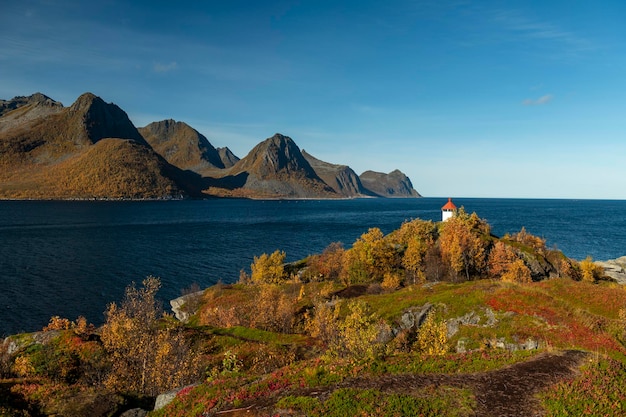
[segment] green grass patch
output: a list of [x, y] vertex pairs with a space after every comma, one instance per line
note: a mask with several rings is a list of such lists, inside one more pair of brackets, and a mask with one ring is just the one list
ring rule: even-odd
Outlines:
[[298, 334], [288, 334], [278, 333], [239, 326], [234, 327], [213, 329], [211, 332], [216, 335], [223, 336], [227, 336], [244, 341], [272, 344], [288, 345], [291, 344], [306, 344], [310, 339], [309, 337]]
[[289, 396], [281, 399], [277, 404], [277, 408], [293, 410], [312, 417], [377, 416], [449, 416], [457, 417], [471, 415], [475, 400], [469, 391], [447, 387], [440, 387], [436, 389], [431, 387], [421, 390], [419, 396], [386, 393], [372, 389], [358, 389], [344, 388], [334, 391], [327, 400], [323, 402], [316, 398], [300, 396]]
[[626, 414], [626, 368], [624, 364], [610, 359], [601, 359], [592, 362], [583, 367], [580, 375], [561, 382], [539, 395], [546, 412], [545, 417], [588, 416], [622, 416]]
[[398, 355], [374, 362], [369, 369], [374, 375], [381, 374], [401, 374], [405, 373], [424, 374], [459, 374], [490, 371], [514, 364], [523, 362], [540, 353], [540, 351], [517, 351], [513, 352], [502, 350], [491, 349], [458, 354], [450, 354], [443, 356]]

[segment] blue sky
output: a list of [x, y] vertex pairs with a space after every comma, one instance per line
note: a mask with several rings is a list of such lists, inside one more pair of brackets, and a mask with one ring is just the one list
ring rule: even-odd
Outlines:
[[0, 99], [41, 92], [68, 105], [87, 90], [123, 108], [137, 127], [168, 118], [184, 121], [203, 133], [215, 147], [227, 146], [242, 158], [260, 141], [278, 132], [292, 137], [301, 148], [327, 162], [347, 164], [358, 173], [368, 169], [385, 172], [398, 168], [409, 176], [415, 188], [425, 196], [573, 198], [626, 199], [626, 2], [620, 1], [356, 1], [296, 0], [276, 1], [105, 1], [24, 0], [4, 3], [0, 15]]

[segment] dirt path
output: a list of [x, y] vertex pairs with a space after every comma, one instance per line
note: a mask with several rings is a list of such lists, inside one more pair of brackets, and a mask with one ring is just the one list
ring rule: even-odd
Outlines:
[[[450, 386], [470, 389], [476, 397], [477, 405], [475, 417], [542, 417], [541, 405], [535, 400], [534, 395], [544, 389], [577, 372], [579, 367], [588, 354], [580, 351], [564, 351], [566, 352], [543, 354], [529, 361], [513, 365], [494, 371], [471, 374], [448, 375], [444, 374], [420, 375], [409, 374], [393, 375], [385, 375], [375, 378], [359, 378], [351, 379], [335, 386], [316, 389], [296, 390], [289, 393], [295, 395], [302, 395], [326, 399], [335, 389], [348, 387], [366, 389], [376, 389], [382, 392], [412, 394], [427, 386]], [[264, 399], [254, 404], [248, 404], [244, 409], [220, 411], [219, 415], [231, 417], [246, 416], [262, 416], [277, 415], [273, 409], [274, 402], [270, 399]]]

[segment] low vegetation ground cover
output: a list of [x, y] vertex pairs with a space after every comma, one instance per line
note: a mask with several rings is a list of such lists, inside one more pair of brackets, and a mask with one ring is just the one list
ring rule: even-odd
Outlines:
[[283, 252], [256, 257], [251, 276], [243, 272], [238, 284], [212, 286], [194, 301], [191, 320], [181, 324], [161, 311], [155, 297], [160, 283], [154, 277], [129, 287], [124, 300], [107, 308], [107, 324], [98, 329], [80, 319], [53, 318], [43, 333], [11, 337], [0, 346], [0, 397], [0, 415], [62, 415], [81, 416], [114, 415], [137, 405], [149, 410], [156, 394], [186, 386], [165, 409], [150, 412], [150, 416], [205, 416], [228, 410], [242, 409], [249, 415], [389, 415], [526, 415], [543, 411], [549, 415], [620, 415], [626, 408], [624, 385], [626, 354], [626, 290], [601, 278], [593, 267], [566, 258], [526, 231], [499, 239], [490, 234], [488, 225], [476, 216], [462, 213], [450, 223], [437, 225], [419, 220], [408, 222], [387, 237], [372, 228], [347, 249], [338, 243], [296, 264], [285, 265]]

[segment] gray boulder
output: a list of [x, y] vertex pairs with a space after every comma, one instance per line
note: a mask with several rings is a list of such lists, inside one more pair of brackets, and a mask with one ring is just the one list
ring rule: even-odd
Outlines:
[[171, 308], [177, 320], [186, 323], [192, 315], [196, 313], [199, 307], [201, 299], [204, 293], [204, 290], [184, 295], [175, 299], [170, 301]]
[[604, 261], [599, 261], [593, 262], [603, 268], [604, 268], [605, 274], [610, 277], [616, 280], [618, 283], [623, 285], [626, 284], [626, 255], [616, 259]]

